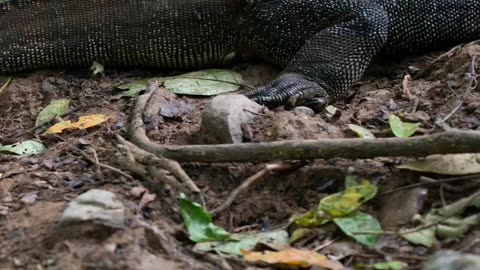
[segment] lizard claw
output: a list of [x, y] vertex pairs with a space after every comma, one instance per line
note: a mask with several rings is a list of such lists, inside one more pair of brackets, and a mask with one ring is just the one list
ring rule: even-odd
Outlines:
[[270, 107], [277, 107], [285, 104], [285, 109], [290, 109], [296, 106], [306, 106], [312, 109], [317, 113], [323, 109], [328, 103], [328, 95], [324, 89], [315, 82], [306, 79], [301, 75], [292, 73], [288, 73], [280, 76], [275, 80], [266, 85], [263, 86], [245, 93], [246, 96], [260, 104]]

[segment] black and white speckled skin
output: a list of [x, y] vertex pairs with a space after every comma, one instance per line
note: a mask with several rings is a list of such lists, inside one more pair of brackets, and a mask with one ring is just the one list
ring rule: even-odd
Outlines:
[[285, 68], [284, 72], [273, 82], [246, 95], [258, 102], [274, 106], [284, 104], [296, 105], [304, 103], [313, 107], [323, 105], [328, 101], [342, 98], [354, 82], [360, 78], [373, 57], [382, 51], [388, 54], [408, 54], [451, 45], [480, 38], [480, 0], [475, 0], [8, 0], [0, 3], [0, 73], [8, 73], [46, 67], [89, 66], [94, 60], [108, 66], [129, 66], [188, 69], [222, 65], [228, 62], [234, 54], [246, 49], [252, 49], [268, 62]]
[[[287, 103], [294, 105], [311, 100], [319, 100], [319, 106], [325, 105], [328, 100], [337, 100], [343, 97], [353, 83], [359, 79], [374, 56], [380, 53], [391, 54], [405, 54], [418, 53], [430, 49], [441, 48], [455, 44], [480, 38], [480, 1], [476, 0], [276, 0], [258, 2], [248, 13], [247, 22], [252, 22], [247, 31], [246, 42], [258, 51], [261, 56], [277, 64], [285, 67], [285, 75], [266, 86], [246, 94], [261, 103], [276, 105]], [[298, 73], [303, 76], [291, 76]]]

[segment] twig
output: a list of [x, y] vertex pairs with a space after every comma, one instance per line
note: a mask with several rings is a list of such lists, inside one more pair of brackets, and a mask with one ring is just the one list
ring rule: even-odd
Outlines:
[[465, 44], [460, 44], [452, 48], [448, 51], [442, 54], [435, 59], [425, 68], [414, 76], [413, 79], [416, 79], [424, 76], [426, 72], [430, 71], [430, 70], [435, 64], [441, 60], [442, 60], [447, 57], [451, 57], [455, 52], [456, 51], [462, 48]]
[[435, 123], [436, 124], [445, 130], [451, 129], [450, 128], [446, 123], [462, 106], [464, 102], [466, 96], [470, 94], [472, 90], [476, 88], [478, 83], [477, 81], [477, 77], [479, 76], [476, 72], [475, 67], [476, 57], [474, 54], [471, 59], [470, 68], [470, 77], [468, 86], [465, 90], [457, 105], [453, 108], [451, 112], [448, 114], [442, 119], [437, 120]]
[[329, 240], [313, 249], [313, 250], [317, 252], [324, 248], [329, 246], [334, 243], [334, 242], [338, 240], [338, 238], [334, 238], [334, 239]]
[[431, 135], [418, 136], [410, 138], [379, 138], [374, 140], [356, 139], [339, 139], [297, 140], [254, 143], [207, 145], [161, 145], [150, 141], [141, 128], [136, 128], [132, 137], [132, 142], [140, 148], [160, 156], [178, 161], [193, 162], [242, 162], [284, 160], [297, 160], [343, 158], [360, 159], [364, 158], [405, 156], [416, 157], [422, 157], [434, 154], [471, 153], [480, 152], [480, 131], [472, 131], [451, 130]]
[[10, 77], [9, 77], [7, 81], [4, 83], [0, 89], [0, 94], [2, 94], [2, 93], [10, 84], [13, 79], [13, 76], [12, 76]]
[[414, 100], [415, 96], [416, 95], [413, 95], [411, 91], [411, 87], [412, 79], [410, 75], [405, 75], [402, 81], [402, 86], [403, 92], [409, 100]]
[[461, 108], [465, 100], [461, 99], [455, 108], [448, 114], [442, 119], [441, 119], [437, 121], [436, 120], [436, 124], [446, 130], [450, 129], [448, 128], [450, 127], [446, 128], [445, 123]]
[[465, 94], [469, 94], [471, 91], [477, 87], [478, 83], [477, 79], [480, 75], [476, 73], [475, 67], [476, 61], [476, 55], [473, 55], [471, 60], [470, 67], [470, 83], [469, 88], [465, 93]]
[[441, 223], [446, 220], [450, 218], [451, 217], [445, 217], [435, 222], [430, 223], [422, 225], [409, 230], [401, 231], [403, 232], [398, 232], [399, 235], [402, 235], [409, 234], [421, 231], [429, 228], [435, 226], [439, 225]]
[[289, 163], [278, 163], [276, 164], [267, 164], [264, 168], [253, 175], [247, 179], [237, 188], [230, 194], [224, 203], [215, 209], [211, 211], [211, 216], [215, 216], [227, 209], [235, 200], [239, 194], [247, 190], [253, 183], [262, 178], [269, 173], [274, 171], [291, 169], [292, 165]]
[[439, 191], [440, 197], [442, 204], [443, 208], [444, 207], [447, 205], [444, 192], [444, 184], [440, 184]]
[[399, 233], [400, 232], [390, 231], [353, 231], [352, 234], [357, 235], [398, 235]]
[[104, 178], [103, 174], [101, 170], [101, 165], [100, 167], [101, 162], [100, 162], [96, 151], [94, 147], [90, 146], [89, 149], [92, 154], [93, 155], [96, 167], [97, 174], [100, 179], [103, 180], [104, 180]]
[[[427, 259], [428, 258], [412, 255], [393, 254], [388, 254], [388, 256], [399, 259], [406, 259], [423, 261]], [[354, 255], [360, 257], [364, 258], [368, 258], [372, 259], [377, 258], [380, 256], [384, 256], [384, 254], [375, 255], [373, 254], [364, 254], [358, 253]]]
[[110, 170], [123, 176], [130, 180], [134, 180], [134, 178], [128, 174], [127, 174], [120, 170], [116, 168], [106, 164], [99, 162], [97, 158], [97, 160], [91, 158], [86, 152], [71, 144], [68, 144], [69, 147], [74, 150], [80, 154], [90, 163], [102, 168]]
[[475, 175], [470, 175], [455, 177], [448, 178], [437, 180], [434, 182], [425, 182], [408, 185], [391, 190], [382, 193], [380, 196], [384, 196], [387, 195], [401, 191], [412, 189], [423, 186], [431, 185], [435, 185], [445, 183], [464, 180], [468, 180], [474, 178], [480, 178], [480, 174], [473, 174]]

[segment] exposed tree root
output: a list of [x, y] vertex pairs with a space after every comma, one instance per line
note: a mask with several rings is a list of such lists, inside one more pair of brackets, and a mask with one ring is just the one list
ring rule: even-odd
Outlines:
[[434, 154], [471, 153], [480, 152], [480, 131], [450, 130], [432, 135], [418, 136], [410, 138], [379, 138], [374, 140], [358, 139], [330, 139], [252, 143], [211, 145], [161, 145], [150, 141], [146, 134], [143, 116], [148, 101], [158, 87], [149, 85], [147, 92], [138, 98], [129, 127], [129, 137], [133, 144], [146, 151], [165, 158], [187, 162], [241, 162], [285, 160], [297, 160], [343, 158], [360, 159], [379, 157], [392, 157], [399, 156], [422, 157]]
[[178, 162], [168, 159], [156, 156], [137, 147], [119, 136], [116, 137], [120, 143], [118, 147], [124, 155], [116, 160], [126, 169], [137, 175], [150, 183], [161, 183], [170, 185], [180, 192], [197, 196], [201, 192], [200, 190], [193, 181], [184, 171]]

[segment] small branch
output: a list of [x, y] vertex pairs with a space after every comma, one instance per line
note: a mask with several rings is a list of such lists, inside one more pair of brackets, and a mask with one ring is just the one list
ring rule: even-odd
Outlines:
[[451, 112], [446, 115], [443, 119], [439, 119], [434, 123], [445, 130], [451, 129], [447, 123], [447, 122], [452, 116], [458, 112], [463, 105], [466, 97], [471, 94], [471, 91], [476, 88], [478, 83], [477, 79], [479, 75], [477, 74], [475, 69], [476, 57], [474, 54], [471, 58], [470, 65], [470, 75], [469, 82], [463, 94], [459, 99], [458, 104], [453, 108]]
[[125, 177], [130, 180], [134, 180], [134, 179], [131, 175], [127, 174], [120, 170], [114, 167], [100, 162], [95, 153], [95, 159], [93, 159], [85, 152], [77, 147], [73, 145], [69, 144], [68, 146], [73, 150], [77, 152], [84, 157], [87, 161], [96, 166], [99, 167], [109, 170]]
[[435, 124], [436, 124], [441, 127], [445, 130], [451, 129], [446, 124], [446, 123], [462, 106], [465, 100], [461, 99], [452, 111], [448, 114], [442, 119], [437, 120]]
[[137, 128], [132, 135], [132, 142], [140, 148], [165, 158], [187, 162], [243, 162], [285, 160], [297, 160], [343, 158], [360, 159], [379, 157], [393, 157], [398, 156], [423, 157], [434, 154], [473, 153], [480, 153], [480, 131], [451, 130], [431, 135], [419, 136], [408, 138], [380, 138], [372, 140], [360, 139], [328, 139], [293, 141], [295, 140], [255, 143], [208, 145], [176, 145], [164, 146], [150, 141], [142, 128]]
[[1, 86], [0, 91], [0, 93], [1, 95], [10, 84], [13, 79], [13, 76], [12, 76], [10, 77], [9, 77], [5, 83]]
[[229, 208], [230, 206], [238, 196], [238, 195], [247, 190], [252, 184], [266, 176], [269, 173], [280, 170], [287, 170], [292, 168], [292, 165], [288, 163], [279, 163], [277, 164], [267, 164], [264, 168], [245, 180], [242, 184], [231, 193], [223, 204], [211, 211], [211, 216], [215, 216]]
[[480, 178], [480, 174], [473, 174], [475, 175], [470, 175], [455, 177], [447, 178], [434, 181], [430, 182], [426, 182], [418, 183], [413, 184], [404, 186], [391, 190], [382, 193], [380, 196], [383, 196], [391, 194], [397, 192], [412, 189], [423, 186], [432, 185], [444, 184], [445, 183], [459, 181], [472, 179], [476, 178]]

